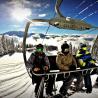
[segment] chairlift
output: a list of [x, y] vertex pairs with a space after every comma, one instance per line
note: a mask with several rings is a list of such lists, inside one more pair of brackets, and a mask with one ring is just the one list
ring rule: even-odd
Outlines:
[[[28, 33], [29, 28], [31, 23], [35, 22], [35, 21], [38, 22], [48, 22], [51, 26], [52, 24], [50, 23], [52, 23], [56, 24], [53, 26], [56, 26], [58, 28], [59, 25], [60, 27], [59, 28], [61, 28], [66, 29], [65, 26], [63, 28], [63, 26], [67, 21], [69, 24], [68, 23], [69, 27], [67, 29], [82, 30], [88, 29], [92, 28], [92, 26], [85, 23], [86, 22], [74, 20], [70, 18], [67, 18], [67, 20], [66, 21], [63, 19], [66, 19], [65, 17], [62, 16], [58, 8], [60, 7], [61, 3], [63, 0], [57, 0], [56, 6], [55, 6], [57, 14], [59, 14], [59, 17], [57, 17], [53, 19], [49, 20], [37, 19], [33, 19], [32, 22], [30, 21], [31, 22], [27, 22], [25, 29], [23, 40], [23, 56], [25, 65], [28, 73], [31, 79], [32, 77], [32, 76], [30, 72], [30, 70], [27, 66], [27, 62], [26, 51], [26, 40]], [[57, 80], [56, 78], [58, 78], [58, 75], [61, 74], [62, 75], [63, 74], [65, 77], [66, 79], [66, 75], [70, 75], [71, 72], [80, 72], [84, 75], [89, 71], [93, 70], [94, 69], [96, 68], [90, 68], [92, 69], [88, 68], [90, 69], [80, 70], [71, 71], [65, 72], [61, 72], [63, 73], [59, 72], [56, 64], [56, 55], [54, 56], [48, 56], [50, 62], [50, 66], [52, 66], [50, 68], [55, 71], [49, 73], [43, 74], [38, 74], [41, 75], [49, 75], [47, 76], [51, 75], [55, 75], [55, 80], [56, 81], [61, 81], [62, 79], [61, 80]], [[74, 21], [75, 23], [76, 21], [81, 24], [86, 24], [83, 26], [79, 25], [82, 26], [78, 28], [73, 26], [72, 25], [72, 29], [70, 25], [70, 24], [74, 25]], [[60, 25], [57, 24], [60, 23], [60, 19], [62, 22], [62, 20], [66, 22], [65, 23], [63, 25], [63, 23], [61, 23], [62, 25], [58, 24]], [[43, 88], [40, 87], [40, 89], [44, 89], [43, 87], [45, 86], [41, 87]], [[39, 96], [37, 97], [38, 98], [39, 98]], [[37, 75], [36, 73], [35, 75]], [[40, 91], [39, 94], [40, 95]], [[49, 30], [49, 27], [48, 28]], [[48, 33], [48, 30], [47, 31]]]

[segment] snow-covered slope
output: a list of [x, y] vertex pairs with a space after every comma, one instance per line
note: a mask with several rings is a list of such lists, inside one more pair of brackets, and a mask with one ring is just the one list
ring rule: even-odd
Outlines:
[[[36, 85], [32, 85], [31, 79], [30, 78], [26, 70], [25, 65], [23, 59], [23, 54], [21, 53], [16, 53], [11, 56], [7, 55], [0, 58], [0, 98], [34, 98], [34, 86]], [[96, 36], [97, 35], [89, 36], [91, 35], [79, 36], [59, 36], [47, 35], [45, 39], [42, 37], [41, 38], [39, 34], [34, 34], [28, 37], [26, 42], [27, 44], [31, 44], [35, 45], [43, 42], [43, 44], [57, 46], [60, 51], [61, 44], [65, 41], [68, 41], [69, 44], [71, 42], [73, 46], [78, 47], [79, 43], [82, 42], [88, 42], [89, 44], [93, 44], [93, 40], [90, 39], [94, 39]], [[94, 88], [92, 93], [91, 94], [81, 93], [76, 93], [69, 98], [98, 98], [98, 89]], [[16, 44], [22, 44], [23, 40], [24, 39], [17, 36], [13, 35], [15, 36], [10, 36], [12, 37], [16, 40]], [[59, 82], [55, 84], [58, 86], [58, 90], [63, 82]], [[94, 84], [96, 77], [97, 76], [92, 76], [92, 83]], [[46, 52], [49, 54], [53, 54], [54, 55], [58, 52], [56, 51], [51, 51], [50, 53]], [[27, 53], [27, 59], [30, 55], [30, 53]], [[40, 35], [42, 36], [44, 35]]]

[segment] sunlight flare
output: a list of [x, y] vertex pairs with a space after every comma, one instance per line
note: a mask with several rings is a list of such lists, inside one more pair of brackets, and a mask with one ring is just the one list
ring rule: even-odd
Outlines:
[[16, 8], [18, 9], [14, 9], [11, 14], [12, 14], [12, 17], [18, 21], [23, 21], [27, 19], [27, 16], [28, 18], [31, 14], [31, 10], [26, 8], [22, 9], [24, 8]]

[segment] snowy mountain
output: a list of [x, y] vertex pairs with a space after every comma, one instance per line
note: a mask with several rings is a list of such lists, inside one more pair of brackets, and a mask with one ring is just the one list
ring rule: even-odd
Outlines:
[[[24, 32], [22, 31], [8, 31], [10, 32], [5, 32], [4, 35], [14, 36], [23, 37], [24, 36]], [[30, 33], [29, 35], [31, 35]]]
[[[28, 33], [28, 37], [32, 37], [30, 36], [34, 37], [43, 38], [47, 38], [47, 39], [51, 37], [52, 38], [60, 37], [63, 38], [69, 37], [72, 38], [78, 38], [82, 37], [86, 39], [87, 38], [91, 40], [94, 40], [92, 39], [96, 37], [96, 35], [95, 34], [91, 34], [90, 36], [90, 34], [76, 35], [63, 35], [61, 36], [53, 34], [54, 35], [49, 34], [47, 35], [40, 33]], [[22, 31], [8, 31], [10, 32], [6, 32], [1, 35], [3, 35], [16, 36], [22, 38], [24, 36], [24, 32]]]
[[[73, 47], [78, 47], [80, 43], [86, 43], [92, 46], [93, 44], [93, 42], [96, 37], [97, 36], [93, 34], [89, 35], [91, 34], [76, 35], [61, 35], [63, 36], [55, 35], [50, 35], [52, 34], [45, 35], [41, 33], [29, 33], [27, 39], [26, 40], [26, 44], [30, 44], [35, 45], [41, 43], [46, 44], [44, 45], [49, 45], [58, 46], [58, 48], [59, 50], [61, 45], [64, 41], [68, 41], [68, 43], [71, 43]], [[22, 45], [23, 41], [24, 32], [22, 31], [9, 31], [11, 32], [7, 32], [3, 34], [11, 37], [16, 40], [16, 43], [14, 44], [18, 44]]]
[[[11, 31], [3, 33], [3, 35], [15, 36], [22, 37], [24, 36], [24, 32], [22, 31]], [[32, 36], [37, 34], [35, 33], [29, 33], [28, 36], [28, 37]], [[40, 33], [39, 35], [42, 39], [43, 37], [44, 39], [45, 35]]]

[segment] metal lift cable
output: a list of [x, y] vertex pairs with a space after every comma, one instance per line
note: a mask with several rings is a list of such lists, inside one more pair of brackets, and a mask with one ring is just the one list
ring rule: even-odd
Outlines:
[[[50, 27], [50, 23], [45, 33], [45, 37], [46, 35], [47, 34]], [[43, 38], [42, 45], [43, 43], [45, 38]]]
[[[46, 37], [47, 34], [49, 30], [50, 26], [50, 23], [45, 33], [45, 37]], [[54, 11], [53, 19], [55, 17], [56, 13]], [[42, 40], [42, 45], [43, 43], [45, 38], [44, 37], [43, 42]]]

